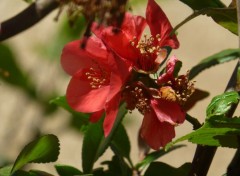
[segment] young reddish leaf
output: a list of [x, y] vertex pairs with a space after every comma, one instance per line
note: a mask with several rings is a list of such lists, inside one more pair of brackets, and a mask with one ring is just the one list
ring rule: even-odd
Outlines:
[[24, 147], [23, 149], [18, 156], [13, 166], [11, 173], [13, 173], [21, 168], [28, 163], [44, 163], [53, 162], [57, 160], [59, 153], [60, 148], [59, 146], [59, 142], [58, 138], [54, 135], [50, 134], [43, 136], [33, 141]]

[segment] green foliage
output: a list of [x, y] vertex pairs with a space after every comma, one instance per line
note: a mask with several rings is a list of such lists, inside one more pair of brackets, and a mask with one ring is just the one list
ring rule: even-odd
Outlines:
[[17, 60], [11, 49], [5, 44], [0, 44], [0, 78], [4, 80], [6, 82], [23, 90], [27, 92], [30, 97], [35, 97], [36, 95], [35, 89], [27, 76], [24, 72], [20, 67], [16, 60]]
[[182, 141], [187, 140], [193, 143], [204, 145], [212, 146], [216, 146], [219, 147], [219, 146], [232, 148], [236, 148], [240, 146], [238, 142], [238, 137], [240, 134], [240, 119], [238, 118], [227, 118], [223, 116], [212, 116], [210, 119], [206, 120], [206, 122], [202, 127], [197, 130], [178, 139], [173, 142], [169, 143], [166, 147], [166, 149], [169, 149], [172, 145]]
[[217, 23], [223, 27], [227, 29], [231, 32], [236, 35], [238, 35], [238, 30], [237, 15], [236, 8], [225, 8], [221, 9], [211, 9], [207, 10], [206, 14], [211, 17]]
[[[193, 18], [194, 18], [195, 17], [201, 14], [211, 16], [214, 21], [223, 27], [227, 29], [231, 32], [237, 35], [238, 35], [237, 21], [237, 17], [236, 8], [226, 8], [226, 7], [221, 1], [217, 0], [200, 0], [202, 1], [196, 0], [179, 0], [186, 4], [195, 11]], [[190, 19], [186, 21], [188, 21], [192, 18], [188, 18]]]
[[10, 176], [12, 168], [12, 165], [8, 166], [7, 166], [0, 168], [0, 176]]
[[171, 166], [161, 162], [152, 162], [146, 171], [144, 175], [145, 176], [184, 176], [188, 175], [189, 172], [191, 167], [191, 163], [186, 163], [179, 167], [180, 168], [175, 168]]
[[71, 113], [72, 117], [72, 119], [71, 126], [81, 131], [85, 131], [85, 130], [89, 123], [89, 120], [90, 114], [83, 113], [74, 111], [68, 104], [65, 96], [60, 96], [50, 101], [51, 104], [54, 104], [60, 107], [61, 107]]
[[155, 151], [151, 153], [148, 154], [142, 161], [138, 163], [135, 167], [137, 170], [142, 170], [148, 165], [157, 159], [174, 150], [180, 148], [184, 146], [185, 145], [177, 145], [175, 146], [174, 146], [167, 151], [163, 150], [165, 149], [158, 150], [160, 151]]
[[190, 7], [194, 10], [198, 10], [211, 7], [214, 8], [222, 8], [227, 7], [219, 0], [199, 0], [201, 1], [197, 0], [179, 0], [184, 3]]
[[66, 165], [55, 165], [55, 168], [57, 172], [59, 175], [60, 176], [70, 176], [81, 175], [82, 173], [81, 171], [74, 167]]
[[125, 104], [124, 104], [122, 105], [121, 105], [113, 127], [112, 130], [109, 135], [105, 138], [103, 132], [103, 119], [98, 122], [99, 123], [90, 124], [89, 127], [84, 136], [82, 151], [82, 162], [83, 172], [86, 173], [91, 173], [95, 162], [99, 157], [103, 154], [110, 144], [123, 118], [126, 114], [127, 112], [125, 108]]
[[169, 143], [166, 147], [166, 149], [169, 149], [172, 145], [182, 141], [187, 140], [193, 143], [212, 146], [219, 146], [226, 147], [235, 148], [239, 147], [238, 139], [238, 135], [240, 135], [240, 119], [238, 118], [234, 118], [230, 119], [225, 116], [229, 109], [230, 109], [231, 105], [238, 102], [240, 98], [238, 94], [239, 93], [232, 91], [234, 92], [227, 92], [221, 95], [214, 97], [209, 105], [207, 109], [207, 117], [206, 122], [201, 128], [178, 139], [173, 142]]
[[35, 163], [44, 163], [53, 162], [57, 160], [59, 154], [59, 150], [60, 150], [58, 138], [55, 135], [49, 134], [44, 136], [33, 141], [32, 142], [25, 146], [18, 156], [12, 168], [11, 174], [12, 173], [13, 173], [21, 168], [28, 163], [34, 162]]
[[219, 95], [213, 98], [210, 104], [208, 105], [207, 110], [207, 117], [209, 118], [213, 116], [220, 115], [224, 115], [228, 112], [232, 105], [238, 103], [240, 97], [238, 93], [234, 91], [230, 92], [227, 92], [221, 95]]
[[117, 154], [121, 156], [121, 157], [125, 157], [129, 162], [131, 164], [132, 162], [130, 158], [130, 150], [131, 148], [129, 139], [126, 131], [123, 125], [121, 124], [120, 124], [111, 142], [111, 147], [115, 152], [115, 154]]
[[212, 66], [223, 63], [239, 58], [240, 54], [240, 50], [238, 49], [227, 49], [213, 55], [204, 59], [190, 70], [189, 78], [192, 79], [196, 76], [201, 72], [206, 69], [211, 67]]
[[132, 175], [132, 171], [131, 170], [121, 157], [119, 157], [115, 155], [113, 156], [111, 161], [106, 161], [101, 164], [106, 164], [108, 166], [108, 170], [107, 171], [106, 170], [104, 175], [107, 176], [128, 176]]

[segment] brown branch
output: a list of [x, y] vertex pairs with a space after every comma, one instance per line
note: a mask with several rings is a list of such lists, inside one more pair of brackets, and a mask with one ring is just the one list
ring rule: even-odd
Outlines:
[[59, 2], [58, 4], [57, 0], [39, 0], [34, 3], [33, 3], [28, 7], [24, 10], [15, 16], [1, 23], [0, 24], [0, 41], [3, 41], [25, 30], [29, 28], [38, 22], [55, 9], [59, 6]]

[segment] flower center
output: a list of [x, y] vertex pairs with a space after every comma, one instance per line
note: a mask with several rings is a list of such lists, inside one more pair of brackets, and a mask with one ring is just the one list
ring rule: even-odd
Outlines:
[[123, 92], [123, 98], [127, 104], [127, 109], [131, 110], [130, 111], [130, 112], [136, 108], [137, 108], [140, 113], [145, 114], [148, 110], [149, 112], [150, 106], [150, 100], [147, 92], [140, 84], [136, 83], [137, 84], [134, 84], [126, 86]]
[[85, 73], [85, 77], [89, 82], [90, 85], [92, 89], [97, 89], [102, 87], [103, 86], [109, 85], [110, 79], [110, 74], [106, 71], [100, 68], [88, 68], [90, 69], [86, 69]]
[[174, 79], [173, 81], [170, 81], [166, 84], [169, 86], [165, 86], [160, 89], [160, 93], [162, 94], [162, 97], [166, 97], [167, 99], [176, 101], [176, 99], [179, 103], [179, 104], [183, 105], [193, 93], [194, 91], [194, 82], [189, 81], [188, 76], [189, 72], [185, 75], [181, 75]]
[[156, 44], [161, 40], [159, 35], [158, 33], [155, 37], [151, 36], [149, 37], [146, 35], [144, 35], [143, 39], [142, 39], [139, 41], [138, 42], [136, 37], [135, 37], [130, 41], [131, 45], [136, 49], [138, 54], [137, 65], [137, 69], [140, 70], [147, 72], [155, 72], [158, 67], [159, 63], [158, 58], [159, 55], [162, 55], [162, 50], [165, 50], [161, 48]]

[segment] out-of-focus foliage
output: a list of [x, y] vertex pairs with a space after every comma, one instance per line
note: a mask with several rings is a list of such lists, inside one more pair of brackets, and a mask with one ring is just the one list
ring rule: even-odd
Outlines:
[[220, 25], [235, 34], [238, 35], [237, 19], [237, 15], [236, 8], [232, 7], [227, 8], [221, 1], [217, 0], [200, 0], [202, 1], [196, 0], [180, 0], [191, 8], [197, 13], [195, 14], [201, 15], [199, 14], [206, 15], [212, 17], [213, 20]]
[[189, 78], [192, 79], [196, 76], [201, 72], [208, 68], [209, 68], [215, 65], [220, 64], [233, 60], [238, 59], [240, 55], [240, 50], [238, 49], [227, 49], [208, 57], [204, 59], [199, 63], [193, 67], [190, 71]]

